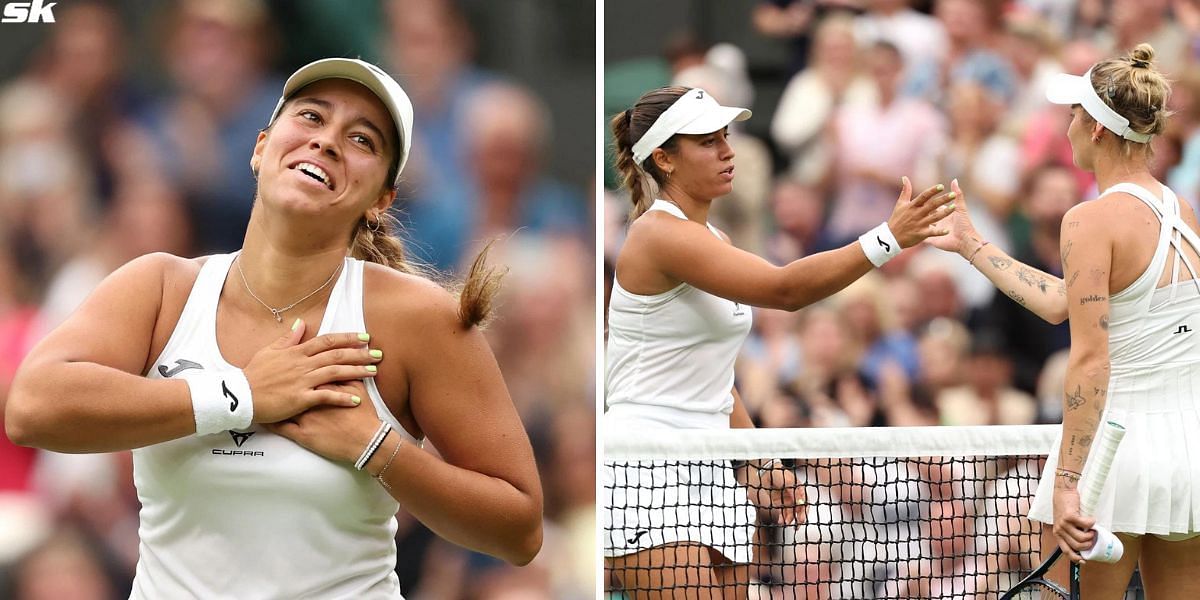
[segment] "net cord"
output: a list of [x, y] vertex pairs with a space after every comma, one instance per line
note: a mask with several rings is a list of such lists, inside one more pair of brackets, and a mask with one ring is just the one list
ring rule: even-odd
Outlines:
[[1061, 425], [1020, 425], [1016, 426], [933, 426], [927, 427], [764, 429], [688, 430], [605, 426], [604, 436], [604, 461], [685, 460], [748, 460], [766, 457], [810, 459], [878, 457], [977, 456], [1009, 456], [1048, 455], [1061, 428]]

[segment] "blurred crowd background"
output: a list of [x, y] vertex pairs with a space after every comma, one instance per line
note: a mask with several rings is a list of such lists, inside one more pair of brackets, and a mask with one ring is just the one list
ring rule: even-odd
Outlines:
[[[1156, 65], [1174, 81], [1169, 131], [1153, 139], [1153, 174], [1195, 208], [1200, 197], [1200, 2], [1189, 0], [766, 0], [732, 4], [715, 0], [665, 0], [649, 5], [631, 0], [606, 0], [604, 112], [610, 116], [632, 105], [643, 92], [668, 84], [703, 87], [724, 104], [753, 108], [753, 119], [732, 125], [737, 174], [732, 195], [714, 201], [711, 221], [731, 235], [734, 244], [780, 264], [845, 244], [889, 217], [905, 174], [918, 190], [957, 178], [967, 198], [972, 219], [984, 237], [1018, 259], [1060, 277], [1059, 225], [1069, 207], [1098, 196], [1093, 176], [1073, 166], [1067, 137], [1070, 109], [1045, 102], [1044, 87], [1055, 72], [1082, 73], [1097, 60], [1126, 53], [1141, 41], [1154, 45]], [[1048, 325], [1000, 293], [960, 257], [925, 246], [911, 249], [832, 298], [797, 312], [755, 310], [754, 326], [736, 367], [740, 394], [760, 427], [1024, 424], [1060, 422], [1069, 327]], [[609, 150], [603, 211], [606, 276], [609, 288], [630, 205], [613, 172]]]
[[[546, 496], [546, 543], [535, 563], [520, 570], [449, 545], [401, 513], [397, 570], [407, 599], [588, 598], [594, 596], [594, 340], [595, 3], [563, 0], [386, 0], [350, 3], [333, 0], [183, 0], [151, 4], [128, 0], [63, 0], [53, 5], [54, 23], [0, 25], [0, 408], [17, 365], [30, 347], [71, 312], [104, 276], [138, 255], [159, 250], [185, 256], [233, 251], [241, 245], [256, 185], [248, 165], [256, 134], [265, 126], [288, 74], [308, 61], [333, 55], [374, 61], [396, 76], [415, 102], [414, 148], [395, 207], [412, 255], [451, 276], [484, 240], [498, 239], [491, 261], [510, 268], [489, 338], [535, 448]], [[19, 600], [103, 600], [126, 597], [137, 558], [138, 503], [132, 483], [130, 453], [69, 456], [17, 447], [0, 435], [0, 598]]]

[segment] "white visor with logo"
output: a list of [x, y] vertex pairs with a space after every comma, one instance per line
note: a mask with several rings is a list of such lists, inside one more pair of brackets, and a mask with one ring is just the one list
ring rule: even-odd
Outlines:
[[321, 80], [334, 78], [351, 80], [363, 85], [378, 97], [391, 115], [400, 145], [394, 185], [398, 184], [412, 146], [413, 108], [411, 101], [399, 84], [388, 74], [373, 64], [358, 59], [330, 58], [315, 61], [299, 69], [289, 77], [269, 123], [273, 123], [280, 113], [286, 101], [305, 86]]
[[1152, 136], [1134, 131], [1129, 126], [1129, 121], [1117, 112], [1100, 98], [1091, 84], [1091, 68], [1082, 77], [1065, 74], [1058, 74], [1053, 77], [1047, 89], [1046, 96], [1051, 103], [1066, 105], [1081, 105], [1090, 116], [1106, 128], [1127, 140], [1139, 143], [1147, 143]]
[[734, 121], [743, 121], [750, 118], [752, 112], [744, 108], [722, 106], [704, 90], [697, 88], [692, 88], [673, 103], [654, 123], [634, 145], [632, 150], [635, 163], [641, 166], [652, 152], [676, 134], [708, 134], [724, 128]]

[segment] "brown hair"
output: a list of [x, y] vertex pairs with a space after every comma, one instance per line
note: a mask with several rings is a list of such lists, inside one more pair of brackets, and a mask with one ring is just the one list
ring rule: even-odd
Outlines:
[[[1153, 66], [1154, 50], [1150, 44], [1140, 43], [1129, 54], [1123, 57], [1109, 59], [1096, 64], [1091, 70], [1091, 83], [1097, 94], [1104, 102], [1129, 121], [1130, 127], [1134, 132], [1156, 135], [1165, 131], [1169, 112], [1166, 107], [1171, 91], [1169, 81]], [[1127, 155], [1132, 153], [1135, 147], [1145, 147], [1149, 152], [1149, 144], [1140, 144], [1122, 139]]]
[[[634, 161], [632, 147], [650, 128], [657, 119], [690, 88], [674, 86], [656, 89], [642, 95], [634, 106], [616, 115], [610, 123], [616, 152], [615, 167], [622, 177], [622, 185], [629, 190], [633, 207], [630, 216], [631, 221], [647, 211], [652, 200], [642, 177], [643, 170], [661, 188], [667, 179], [651, 158], [647, 158], [640, 168]], [[670, 152], [675, 149], [677, 138], [673, 136], [659, 147]]]
[[430, 268], [407, 259], [402, 240], [396, 233], [402, 229], [397, 220], [387, 212], [382, 212], [376, 221], [368, 221], [365, 217], [359, 220], [351, 239], [350, 250], [354, 258], [383, 265], [404, 273], [427, 278], [438, 282], [458, 295], [459, 303], [458, 313], [460, 321], [465, 327], [486, 326], [492, 311], [494, 297], [500, 287], [500, 282], [505, 272], [488, 265], [486, 260], [493, 242], [489, 242], [476, 256], [464, 280], [460, 282], [449, 282], [439, 276]]

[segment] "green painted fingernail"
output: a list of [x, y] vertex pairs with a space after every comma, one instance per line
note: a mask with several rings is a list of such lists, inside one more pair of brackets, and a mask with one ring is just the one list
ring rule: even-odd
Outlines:
[[368, 365], [365, 367], [368, 372], [373, 373], [377, 372], [377, 367], [374, 365]]
[[372, 358], [381, 359], [383, 356], [383, 351], [378, 349], [370, 349], [369, 354]]
[[944, 185], [942, 184], [938, 184], [937, 187], [937, 191], [939, 191], [939, 192], [944, 190]]
[[366, 342], [370, 340], [370, 335], [367, 333], [359, 333], [357, 338], [361, 341]]
[[947, 205], [947, 209], [949, 210], [953, 210], [955, 207], [954, 202], [953, 204], [952, 202]]
[[949, 199], [953, 199], [956, 197], [956, 193], [955, 192], [951, 192], [948, 196]]
[[351, 399], [352, 403], [356, 406], [360, 405], [361, 401], [361, 398], [356, 395], [351, 397]]
[[298, 328], [301, 323], [301, 319], [297, 318], [294, 322], [291, 327], [291, 330], [294, 331]]

